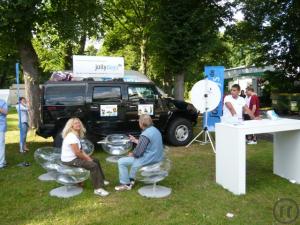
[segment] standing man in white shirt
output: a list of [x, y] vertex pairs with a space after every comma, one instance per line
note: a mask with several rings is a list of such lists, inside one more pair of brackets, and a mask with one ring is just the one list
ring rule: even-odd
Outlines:
[[[19, 103], [16, 106], [16, 108], [19, 114], [19, 123], [21, 132], [20, 139], [20, 152], [23, 153], [28, 152], [29, 150], [26, 144], [27, 135], [29, 126], [28, 121], [28, 111], [27, 102], [25, 98], [24, 97], [20, 97], [19, 99]], [[20, 114], [19, 112], [20, 109]]]
[[226, 118], [235, 117], [238, 121], [242, 121], [243, 119], [243, 112], [247, 113], [250, 117], [252, 119], [258, 119], [260, 118], [256, 118], [252, 112], [248, 107], [246, 103], [245, 99], [239, 96], [240, 91], [240, 87], [238, 84], [234, 84], [231, 88], [231, 90], [230, 95], [228, 95], [224, 98], [223, 113], [223, 117]]

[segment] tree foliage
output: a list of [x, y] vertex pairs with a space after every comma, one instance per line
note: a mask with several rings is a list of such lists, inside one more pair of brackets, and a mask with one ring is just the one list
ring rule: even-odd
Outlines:
[[[147, 1], [145, 0], [106, 0], [104, 3], [104, 21], [106, 33], [104, 44], [105, 51], [107, 52], [112, 51], [116, 53], [124, 53], [125, 59], [128, 58], [133, 63], [134, 67], [138, 64], [139, 66], [139, 70], [143, 73], [147, 75], [149, 63], [148, 64], [149, 56], [148, 52], [149, 44], [149, 39], [151, 34], [151, 30], [155, 20], [158, 7], [158, 0]], [[135, 54], [130, 54], [129, 58], [127, 52], [132, 53], [133, 50]], [[123, 49], [124, 51], [118, 52]]]
[[205, 61], [204, 58], [208, 53], [213, 51], [219, 39], [218, 35], [220, 27], [224, 25], [226, 21], [230, 20], [232, 16], [231, 5], [229, 2], [225, 3], [217, 0], [213, 1], [203, 1], [191, 0], [187, 1], [175, 0], [161, 0], [158, 17], [158, 21], [156, 25], [155, 39], [159, 60], [158, 61], [163, 64], [167, 71], [175, 77], [175, 97], [179, 99], [183, 99], [184, 88], [183, 83], [186, 75], [195, 64], [199, 64], [199, 61]]
[[[37, 127], [39, 122], [39, 106], [40, 102], [39, 91], [40, 74], [39, 67], [41, 62], [33, 45], [33, 41], [42, 60], [49, 60], [49, 53], [53, 53], [53, 56], [61, 57], [54, 52], [51, 52], [51, 46], [49, 43], [55, 42], [56, 35], [63, 44], [53, 45], [58, 48], [64, 48], [64, 67], [70, 67], [71, 57], [74, 52], [74, 42], [79, 52], [83, 52], [86, 37], [93, 35], [97, 35], [100, 29], [102, 1], [98, 0], [75, 1], [61, 0], [20, 0], [16, 1], [2, 0], [0, 6], [0, 49], [4, 46], [10, 46], [17, 54], [21, 62], [24, 76], [26, 96], [29, 100], [29, 111], [31, 126]], [[61, 63], [61, 59], [55, 59], [57, 63]], [[48, 70], [47, 64], [41, 65]], [[55, 40], [48, 40], [50, 35]]]
[[[219, 29], [227, 20], [230, 20], [232, 15], [230, 10], [231, 4], [220, 1], [198, 1], [194, 0], [184, 1], [177, 0], [173, 1], [163, 0], [148, 1], [142, 0], [109, 0], [104, 3], [105, 20], [106, 25], [103, 48], [100, 54], [120, 55], [124, 55], [127, 68], [138, 68], [159, 83], [168, 88], [169, 93], [175, 85], [175, 97], [183, 99], [183, 95], [185, 76], [187, 81], [195, 79], [195, 74], [199, 78], [200, 71], [203, 71], [203, 65], [209, 62], [204, 58], [214, 58], [215, 63], [217, 58], [225, 57], [222, 51], [226, 46], [220, 44]], [[180, 76], [180, 83], [172, 84]], [[213, 52], [217, 54], [213, 57], [208, 56]], [[177, 89], [182, 91], [176, 94]]]
[[254, 43], [257, 45], [251, 51], [257, 55], [255, 62], [259, 65], [274, 65], [279, 70], [283, 71], [288, 76], [292, 76], [298, 80], [300, 77], [300, 27], [299, 23], [300, 19], [300, 2], [296, 0], [268, 0], [264, 1], [254, 0], [237, 0], [237, 2], [241, 8], [245, 18], [243, 22], [232, 28], [231, 33], [235, 41], [241, 43]]
[[132, 37], [131, 34], [125, 32], [127, 32], [122, 25], [117, 22], [116, 22], [113, 27], [107, 28], [107, 31], [105, 32], [105, 36], [103, 45], [100, 51], [97, 55], [118, 56], [124, 56], [125, 66], [126, 69], [139, 70], [141, 61], [140, 62], [141, 54], [139, 46], [139, 42], [134, 42]]

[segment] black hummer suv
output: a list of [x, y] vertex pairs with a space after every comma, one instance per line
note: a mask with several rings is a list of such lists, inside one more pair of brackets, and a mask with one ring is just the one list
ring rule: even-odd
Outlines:
[[41, 124], [37, 131], [38, 135], [46, 138], [52, 136], [54, 140], [54, 146], [60, 147], [62, 142], [61, 132], [67, 120], [72, 117], [77, 117], [81, 119], [87, 130], [87, 137], [94, 142], [98, 141], [107, 135], [114, 133], [122, 133], [136, 135], [140, 135], [140, 129], [138, 123], [138, 118], [140, 113], [146, 113], [150, 114], [156, 127], [161, 131], [165, 139], [171, 144], [177, 146], [186, 145], [193, 137], [192, 127], [197, 121], [197, 111], [192, 104], [166, 97], [160, 89], [156, 87], [154, 83], [150, 81], [138, 82], [120, 80], [100, 81], [94, 81], [92, 78], [80, 81], [49, 81], [44, 84], [42, 88], [41, 107], [42, 119]]

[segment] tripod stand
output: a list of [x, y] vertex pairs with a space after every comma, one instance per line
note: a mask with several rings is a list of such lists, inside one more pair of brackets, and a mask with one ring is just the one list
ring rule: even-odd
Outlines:
[[[194, 139], [186, 146], [186, 148], [190, 146], [194, 141], [198, 142], [203, 145], [210, 143], [212, 148], [214, 152], [215, 153], [216, 153], [214, 145], [210, 134], [207, 126], [207, 112], [205, 112], [205, 123], [204, 127], [200, 133], [196, 135]], [[204, 135], [204, 140], [198, 140], [198, 137], [202, 135], [203, 133]]]
[[[214, 152], [215, 153], [216, 153], [214, 145], [210, 134], [208, 128], [207, 124], [208, 118], [208, 114], [209, 110], [208, 105], [208, 96], [207, 83], [207, 79], [205, 79], [205, 91], [204, 95], [205, 103], [205, 110], [204, 127], [200, 133], [196, 135], [196, 136], [186, 147], [186, 148], [190, 146], [194, 141], [198, 142], [204, 145], [210, 143], [212, 148]], [[204, 135], [204, 140], [200, 141], [199, 139], [198, 141], [198, 137], [202, 135], [203, 133]]]

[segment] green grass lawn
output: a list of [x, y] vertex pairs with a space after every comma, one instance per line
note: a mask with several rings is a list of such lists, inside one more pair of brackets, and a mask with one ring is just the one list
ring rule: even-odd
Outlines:
[[[83, 194], [69, 199], [60, 199], [49, 195], [49, 190], [61, 186], [55, 182], [42, 182], [37, 179], [39, 175], [45, 172], [34, 160], [33, 155], [35, 149], [52, 144], [52, 139], [44, 139], [36, 136], [31, 132], [28, 139], [31, 152], [23, 156], [18, 152], [19, 146], [19, 132], [17, 126], [17, 116], [14, 110], [8, 116], [8, 131], [6, 135], [6, 157], [9, 165], [6, 169], [0, 170], [0, 224], [37, 224], [92, 224], [119, 225], [128, 224], [132, 225], [151, 224], [155, 225], [164, 224], [184, 225], [199, 224], [210, 224], [215, 225], [220, 224], [257, 224], [261, 225], [278, 224], [274, 219], [272, 209], [275, 202], [280, 198], [290, 198], [300, 203], [300, 186], [289, 182], [273, 174], [272, 169], [272, 143], [260, 140], [257, 146], [247, 146], [247, 194], [243, 196], [235, 196], [215, 183], [215, 157], [209, 145], [203, 146], [196, 144], [187, 149], [183, 147], [172, 147], [169, 153], [172, 164], [172, 169], [169, 176], [160, 184], [172, 188], [172, 195], [163, 199], [148, 199], [140, 196], [136, 190], [143, 185], [139, 182], [132, 191], [118, 193], [114, 191], [114, 186], [118, 184], [117, 165], [106, 163], [107, 154], [103, 153], [98, 146], [93, 156], [100, 159], [107, 177], [112, 183], [107, 189], [112, 193], [107, 197], [103, 198], [93, 195], [91, 180], [86, 181]], [[31, 166], [24, 168], [16, 165], [24, 160], [30, 161]], [[233, 219], [225, 217], [228, 212], [234, 213]], [[296, 223], [300, 224], [300, 217]]]

